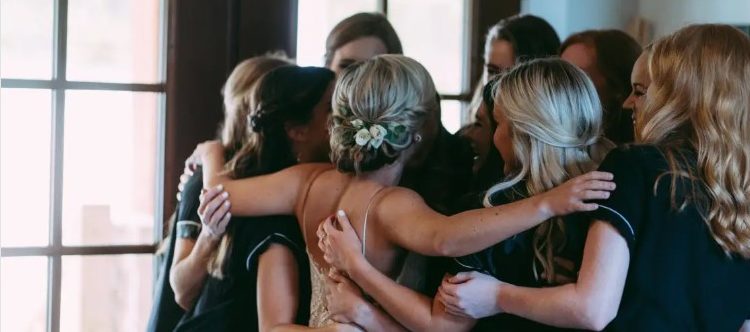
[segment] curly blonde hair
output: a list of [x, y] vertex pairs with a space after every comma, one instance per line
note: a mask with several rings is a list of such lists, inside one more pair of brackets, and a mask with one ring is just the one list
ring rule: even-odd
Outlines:
[[[331, 158], [338, 169], [344, 172], [364, 172], [376, 170], [393, 162], [401, 156], [402, 152], [411, 146], [429, 115], [439, 109], [438, 96], [433, 82], [429, 74], [423, 66], [413, 59], [400, 55], [381, 55], [368, 60], [348, 67], [342, 74], [336, 85], [333, 96], [333, 111], [330, 135]], [[357, 119], [367, 126], [380, 125], [388, 130], [387, 138], [379, 147], [356, 145], [355, 136], [361, 128], [352, 123]]]
[[[713, 238], [727, 255], [737, 254], [746, 259], [750, 258], [750, 39], [739, 30], [728, 25], [705, 24], [688, 26], [655, 42], [649, 56], [649, 69], [652, 81], [644, 111], [635, 114], [637, 141], [657, 145], [668, 160], [672, 181], [672, 207], [680, 208], [691, 202], [698, 206]], [[689, 179], [699, 189], [690, 194], [680, 203], [676, 202], [677, 179]], [[698, 163], [691, 164], [686, 156], [694, 153]]]

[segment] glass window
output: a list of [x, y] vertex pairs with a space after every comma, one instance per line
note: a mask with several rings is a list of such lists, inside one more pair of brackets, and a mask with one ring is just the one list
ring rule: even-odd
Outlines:
[[69, 91], [66, 96], [63, 204], [63, 243], [67, 245], [90, 244], [127, 244], [148, 243], [152, 241], [154, 221], [154, 190], [156, 163], [158, 102], [156, 93], [115, 92], [107, 91]]
[[0, 54], [0, 70], [3, 78], [47, 79], [52, 77], [53, 15], [54, 0], [1, 0], [0, 5], [0, 46], [2, 50]]
[[50, 195], [51, 115], [52, 110], [50, 90], [32, 89], [2, 89], [0, 95], [0, 179], [0, 229], [0, 241], [3, 246], [43, 246], [48, 243]]
[[298, 0], [297, 49], [297, 63], [302, 66], [324, 66], [325, 45], [326, 39], [329, 33], [336, 24], [345, 18], [359, 12], [373, 12], [377, 11], [377, 0]]
[[65, 256], [62, 261], [62, 282], [60, 331], [105, 331], [116, 332], [145, 331], [151, 306], [153, 269], [153, 257], [149, 255], [119, 255], [115, 256]]
[[453, 100], [441, 100], [441, 114], [442, 122], [444, 126], [450, 133], [454, 133], [460, 129], [462, 122], [462, 109], [465, 107], [461, 101]]
[[[165, 86], [160, 66], [165, 55], [164, 40], [166, 0], [67, 0], [1, 0], [0, 5], [1, 34], [0, 147], [0, 268], [0, 331], [145, 331], [152, 299], [153, 255], [154, 245], [154, 226], [162, 223], [156, 205], [162, 194], [159, 190], [162, 143]], [[78, 81], [87, 81], [86, 91]], [[61, 305], [50, 301], [61, 298]]]
[[403, 44], [404, 54], [413, 58], [423, 64], [432, 76], [438, 90], [442, 94], [458, 95], [465, 92], [463, 75], [466, 70], [464, 64], [465, 45], [464, 30], [468, 24], [465, 20], [467, 1], [461, 0], [389, 0], [388, 5], [388, 17], [396, 30]]
[[67, 76], [70, 81], [88, 81], [138, 83], [156, 83], [159, 79], [159, 48], [160, 0], [139, 0], [135, 1], [105, 0], [96, 1], [86, 0], [69, 0], [68, 23]]
[[5, 331], [41, 332], [46, 330], [47, 288], [47, 257], [3, 257], [0, 261], [1, 270], [0, 275], [0, 316], [0, 330]]

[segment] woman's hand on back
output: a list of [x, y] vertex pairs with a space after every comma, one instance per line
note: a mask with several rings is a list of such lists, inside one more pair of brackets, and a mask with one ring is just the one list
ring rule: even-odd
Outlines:
[[454, 315], [478, 319], [491, 316], [502, 312], [498, 303], [498, 299], [499, 291], [503, 283], [491, 276], [474, 271], [472, 272], [462, 272], [450, 277], [446, 276], [443, 280], [436, 297], [445, 307], [447, 312]]
[[613, 181], [613, 174], [607, 172], [594, 171], [581, 175], [577, 176], [550, 190], [538, 195], [541, 200], [544, 213], [548, 215], [548, 218], [565, 215], [576, 212], [585, 211], [592, 211], [598, 208], [597, 203], [587, 203], [586, 201], [592, 200], [605, 199], [609, 198], [610, 192], [616, 187]]
[[344, 272], [349, 273], [356, 263], [358, 259], [364, 259], [362, 252], [362, 247], [359, 238], [353, 228], [345, 213], [340, 209], [335, 216], [331, 216], [321, 223], [317, 231], [317, 234], [319, 238], [318, 245], [324, 254], [324, 260], [333, 267]]
[[200, 204], [198, 210], [198, 214], [203, 225], [201, 232], [205, 234], [209, 239], [218, 240], [225, 232], [231, 216], [229, 210], [231, 206], [228, 193], [223, 190], [223, 186], [220, 185], [204, 191], [200, 196]]

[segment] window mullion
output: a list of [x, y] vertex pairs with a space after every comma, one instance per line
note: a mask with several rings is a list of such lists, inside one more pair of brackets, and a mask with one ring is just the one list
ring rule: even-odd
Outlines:
[[61, 256], [59, 255], [48, 256], [48, 296], [47, 311], [48, 315], [47, 322], [47, 331], [54, 332], [59, 332], [60, 328], [60, 310], [61, 296], [60, 292], [61, 286]]
[[388, 0], [378, 0], [377, 5], [378, 11], [380, 12], [387, 17], [388, 13]]
[[[51, 92], [54, 98], [52, 104], [53, 120], [52, 129], [51, 188], [50, 193], [51, 197], [50, 222], [50, 245], [53, 249], [54, 253], [49, 259], [48, 308], [48, 319], [47, 330], [51, 332], [60, 332], [61, 282], [61, 272], [62, 222], [62, 200], [63, 178], [64, 123], [65, 91], [61, 89], [55, 89]], [[63, 0], [55, 1], [53, 33], [53, 81], [64, 82], [66, 78], [68, 0]]]

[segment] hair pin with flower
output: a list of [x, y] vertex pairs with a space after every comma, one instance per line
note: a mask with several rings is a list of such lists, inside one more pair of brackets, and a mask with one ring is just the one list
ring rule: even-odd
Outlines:
[[358, 129], [354, 136], [355, 141], [357, 145], [365, 147], [372, 147], [376, 149], [380, 147], [388, 134], [388, 130], [380, 124], [373, 124], [368, 127], [361, 119], [356, 119], [351, 121], [352, 126]]

